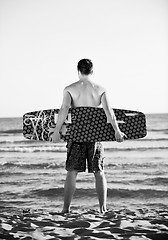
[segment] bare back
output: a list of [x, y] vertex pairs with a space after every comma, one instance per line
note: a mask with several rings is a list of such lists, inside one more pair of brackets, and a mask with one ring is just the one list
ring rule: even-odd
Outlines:
[[67, 87], [66, 86], [66, 91], [69, 92], [69, 93], [71, 97], [71, 107], [78, 107], [83, 106], [94, 107], [98, 107], [101, 103], [101, 97], [105, 90], [100, 86], [88, 80], [80, 80], [76, 82]]

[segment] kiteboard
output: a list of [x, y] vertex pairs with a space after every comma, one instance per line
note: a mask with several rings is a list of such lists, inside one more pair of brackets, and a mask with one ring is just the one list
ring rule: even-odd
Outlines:
[[[61, 139], [66, 142], [70, 141], [79, 142], [88, 142], [115, 141], [115, 133], [113, 128], [111, 124], [107, 122], [107, 118], [103, 108], [89, 107], [78, 107], [74, 108], [70, 108], [65, 122], [64, 123], [60, 132]], [[42, 141], [50, 141], [50, 136], [53, 132], [56, 125], [59, 112], [59, 109], [51, 109], [47, 110], [44, 110], [25, 113], [23, 117], [23, 134], [26, 139]], [[146, 124], [146, 119], [145, 114], [141, 112], [128, 110], [118, 109], [113, 109], [120, 129], [128, 137], [125, 139], [137, 139], [145, 137], [147, 133]]]

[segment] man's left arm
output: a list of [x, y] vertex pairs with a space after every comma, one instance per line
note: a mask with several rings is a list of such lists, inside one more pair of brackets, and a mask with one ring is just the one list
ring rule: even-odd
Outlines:
[[63, 94], [63, 99], [62, 103], [58, 116], [56, 126], [53, 133], [51, 137], [52, 141], [53, 142], [55, 143], [60, 141], [60, 133], [59, 133], [62, 127], [62, 126], [66, 119], [68, 114], [69, 109], [71, 105], [71, 98], [70, 94], [65, 87]]

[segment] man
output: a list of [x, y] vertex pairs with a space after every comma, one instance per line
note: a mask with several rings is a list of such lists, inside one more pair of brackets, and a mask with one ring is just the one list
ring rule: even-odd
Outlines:
[[[108, 102], [106, 92], [104, 88], [95, 83], [91, 81], [91, 76], [93, 72], [93, 65], [90, 59], [83, 59], [78, 62], [77, 68], [78, 70], [79, 79], [78, 81], [68, 86], [64, 89], [62, 105], [57, 120], [57, 124], [51, 137], [52, 142], [57, 143], [60, 139], [60, 135], [59, 133], [63, 124], [67, 117], [69, 108], [85, 106], [90, 107], [98, 107], [102, 104], [108, 120], [112, 125], [115, 131], [115, 137], [117, 142], [122, 142], [125, 134], [121, 132], [116, 121], [115, 115]], [[70, 210], [70, 206], [73, 195], [75, 191], [76, 179], [78, 172], [83, 172], [86, 168], [86, 159], [87, 157], [88, 168], [88, 172], [93, 172], [95, 176], [96, 184], [96, 189], [99, 201], [100, 211], [102, 213], [106, 212], [107, 185], [106, 180], [103, 169], [103, 147], [101, 143], [91, 143], [87, 142], [81, 143], [71, 142], [67, 144], [67, 156], [66, 165], [67, 175], [64, 188], [64, 204], [63, 208], [62, 213], [68, 213]]]

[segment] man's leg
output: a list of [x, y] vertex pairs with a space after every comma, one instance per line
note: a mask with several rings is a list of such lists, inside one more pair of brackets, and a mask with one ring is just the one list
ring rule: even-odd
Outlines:
[[79, 172], [75, 171], [68, 171], [67, 174], [64, 186], [64, 204], [63, 208], [62, 213], [68, 213], [70, 210], [70, 206], [73, 195], [75, 191], [76, 185], [76, 181], [77, 173]]
[[101, 213], [105, 213], [107, 211], [106, 207], [107, 193], [107, 184], [106, 179], [104, 173], [104, 171], [99, 171], [94, 173], [96, 182], [96, 189], [98, 197], [99, 202], [100, 210]]

